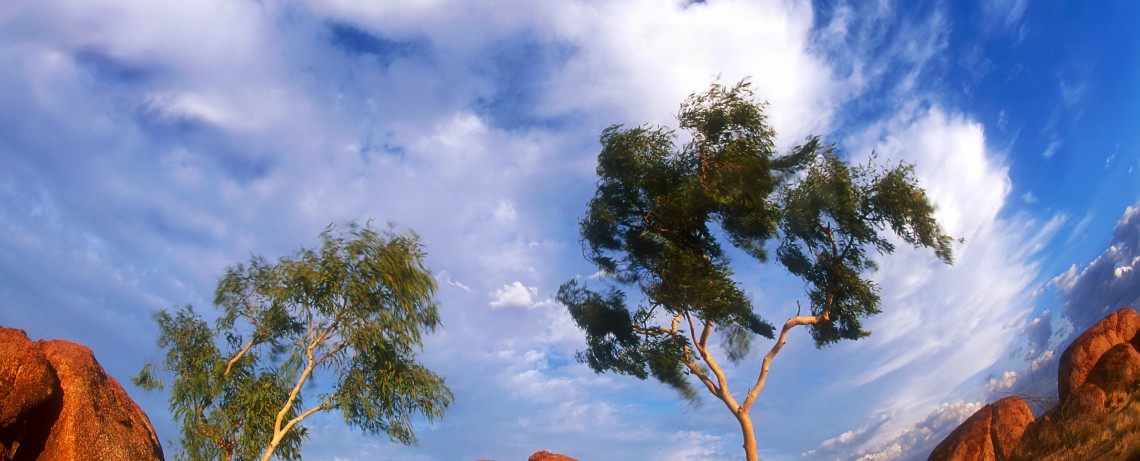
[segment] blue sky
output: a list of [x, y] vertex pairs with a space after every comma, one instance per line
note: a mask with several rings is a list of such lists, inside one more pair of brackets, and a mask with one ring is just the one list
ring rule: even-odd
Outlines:
[[[572, 359], [584, 340], [552, 295], [566, 279], [595, 272], [582, 258], [575, 223], [592, 193], [598, 134], [611, 123], [672, 124], [680, 100], [719, 79], [731, 83], [749, 75], [784, 148], [819, 133], [857, 162], [869, 156], [913, 162], [949, 233], [962, 238], [954, 267], [941, 266], [928, 254], [903, 249], [883, 260], [875, 278], [883, 288], [884, 312], [869, 322], [873, 337], [816, 351], [805, 331], [793, 331], [753, 412], [763, 459], [925, 459], [934, 443], [982, 403], [1013, 393], [1044, 396], [1054, 391], [1056, 348], [1112, 309], [1140, 300], [1140, 39], [1140, 4], [1127, 0], [1094, 2], [1010, 0], [976, 2], [712, 1], [401, 2], [205, 0], [194, 2], [19, 0], [0, 3], [0, 295], [0, 325], [25, 329], [32, 338], [60, 338], [85, 343], [149, 414], [168, 452], [176, 450], [177, 431], [161, 394], [146, 394], [128, 383], [146, 359], [158, 357], [153, 312], [190, 303], [207, 312], [217, 275], [254, 254], [274, 259], [313, 244], [330, 222], [375, 219], [420, 233], [439, 284], [444, 327], [428, 338], [422, 357], [455, 391], [457, 401], [442, 421], [418, 426], [419, 447], [403, 447], [344, 428], [335, 417], [313, 420], [306, 460], [511, 460], [545, 448], [585, 460], [632, 459], [701, 460], [739, 457], [740, 436], [733, 420], [713, 398], [687, 406], [662, 384], [595, 373]], [[787, 318], [802, 295], [800, 283], [739, 257], [736, 273], [766, 319]], [[756, 378], [759, 354], [728, 370], [736, 393]]]

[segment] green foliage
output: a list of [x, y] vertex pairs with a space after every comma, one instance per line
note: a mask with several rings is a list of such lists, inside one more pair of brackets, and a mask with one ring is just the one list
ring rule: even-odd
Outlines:
[[952, 238], [943, 234], [932, 216], [934, 209], [913, 176], [913, 166], [902, 164], [882, 171], [872, 163], [852, 167], [829, 151], [814, 159], [803, 177], [781, 190], [779, 199], [783, 205], [783, 215], [780, 223], [781, 239], [777, 252], [779, 262], [791, 273], [802, 278], [807, 283], [812, 315], [829, 314], [830, 320], [809, 327], [818, 347], [845, 339], [858, 339], [871, 334], [862, 328], [861, 319], [879, 313], [878, 287], [864, 275], [876, 267], [867, 250], [874, 250], [881, 254], [894, 252], [895, 247], [882, 232], [888, 228], [909, 244], [934, 248], [937, 256], [950, 264]]
[[415, 443], [411, 420], [416, 414], [432, 419], [440, 417], [454, 398], [442, 379], [415, 361], [415, 352], [422, 348], [422, 333], [440, 325], [434, 295], [437, 283], [423, 264], [424, 254], [415, 234], [382, 234], [350, 224], [346, 232], [330, 227], [321, 234], [321, 248], [301, 250], [297, 255], [270, 263], [256, 256], [247, 264], [228, 268], [218, 283], [214, 304], [222, 310], [213, 327], [189, 306], [155, 316], [160, 329], [159, 345], [167, 352], [161, 363], [147, 363], [133, 382], [145, 389], [164, 389], [163, 375], [171, 376], [170, 395], [171, 412], [182, 421], [182, 459], [257, 459], [269, 453], [286, 460], [300, 459], [300, 446], [307, 433], [300, 421], [316, 411], [339, 412], [348, 424], [403, 444]]
[[[684, 374], [701, 372], [693, 368], [700, 359], [686, 353], [701, 345], [694, 330], [707, 322], [715, 326], [731, 361], [746, 356], [754, 335], [774, 338], [775, 327], [758, 315], [736, 280], [722, 244], [731, 244], [763, 264], [774, 245], [779, 264], [805, 281], [812, 312], [824, 320], [809, 327], [817, 346], [868, 335], [860, 320], [879, 312], [877, 287], [864, 275], [875, 267], [867, 251], [889, 253], [895, 249], [883, 232], [888, 229], [912, 246], [932, 247], [941, 259], [951, 262], [951, 243], [932, 216], [934, 209], [907, 164], [884, 170], [871, 165], [851, 167], [815, 136], [781, 156], [776, 153], [773, 130], [767, 123], [763, 103], [756, 103], [747, 80], [730, 87], [714, 83], [706, 93], [692, 95], [681, 105], [678, 121], [692, 139], [678, 149], [675, 131], [661, 127], [615, 125], [603, 130], [597, 170], [598, 186], [580, 223], [585, 255], [616, 283], [639, 288], [645, 304], [632, 311], [618, 287], [599, 294], [573, 279], [562, 286], [557, 296], [586, 334], [588, 347], [578, 358], [597, 372], [611, 371], [644, 379], [651, 375], [690, 398], [693, 394]], [[658, 324], [662, 318], [674, 319], [671, 325]]]
[[661, 335], [638, 336], [634, 330], [635, 321], [624, 307], [624, 296], [620, 291], [611, 290], [603, 295], [586, 289], [575, 281], [569, 281], [561, 287], [557, 298], [568, 306], [573, 320], [586, 332], [588, 348], [577, 354], [577, 359], [597, 371], [610, 371], [645, 379], [651, 375], [681, 391], [688, 398], [695, 397], [695, 393], [685, 379], [681, 360], [684, 342], [673, 336]]

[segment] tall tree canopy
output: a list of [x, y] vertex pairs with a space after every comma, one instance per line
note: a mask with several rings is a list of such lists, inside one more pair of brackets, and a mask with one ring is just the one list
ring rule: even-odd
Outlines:
[[[876, 267], [871, 255], [895, 250], [889, 231], [911, 246], [931, 248], [945, 263], [952, 263], [952, 240], [933, 218], [934, 208], [906, 163], [884, 169], [872, 164], [851, 166], [815, 136], [783, 155], [776, 155], [774, 130], [766, 124], [765, 104], [756, 102], [747, 80], [730, 87], [715, 82], [706, 93], [692, 95], [681, 104], [678, 120], [691, 139], [678, 149], [676, 132], [663, 127], [613, 125], [601, 133], [597, 190], [580, 222], [585, 255], [618, 285], [597, 292], [576, 279], [562, 285], [557, 296], [586, 335], [588, 348], [577, 355], [595, 371], [656, 378], [692, 400], [696, 395], [690, 376], [728, 407], [742, 426], [748, 460], [756, 460], [755, 436], [748, 412], [767, 379], [770, 362], [781, 349], [791, 328], [806, 325], [818, 347], [867, 336], [861, 320], [880, 312], [878, 288], [866, 275]], [[809, 313], [799, 311], [782, 325], [778, 338], [775, 326], [758, 313], [735, 279], [724, 245], [729, 243], [763, 264], [774, 247], [777, 263], [805, 282]], [[728, 390], [725, 374], [708, 347], [715, 330], [730, 361], [744, 360], [755, 335], [777, 340], [762, 362], [757, 380], [739, 403]], [[625, 287], [640, 289], [644, 301], [635, 307], [627, 306]]]
[[273, 456], [288, 460], [300, 460], [300, 446], [307, 433], [301, 421], [317, 412], [338, 412], [348, 424], [403, 444], [414, 443], [413, 418], [418, 414], [430, 419], [441, 417], [453, 398], [443, 379], [416, 361], [415, 353], [422, 348], [422, 334], [440, 324], [434, 297], [437, 283], [423, 264], [424, 253], [415, 234], [379, 233], [368, 227], [348, 226], [347, 232], [330, 227], [321, 234], [321, 248], [301, 250], [297, 255], [270, 263], [256, 256], [246, 265], [230, 266], [218, 282], [214, 303], [221, 311], [213, 327], [190, 306], [156, 315], [161, 334], [158, 344], [167, 351], [162, 362], [146, 364], [134, 382], [147, 390], [163, 388], [162, 374], [174, 377], [170, 386], [170, 410], [182, 421], [181, 459], [267, 460]]

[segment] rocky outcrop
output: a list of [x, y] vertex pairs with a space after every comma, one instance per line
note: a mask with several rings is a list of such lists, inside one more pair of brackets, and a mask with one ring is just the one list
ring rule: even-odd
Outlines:
[[29, 339], [22, 330], [0, 328], [0, 460], [17, 459], [35, 459], [21, 456], [25, 453], [38, 452], [42, 450], [54, 419], [61, 409], [63, 393], [57, 375], [38, 345]]
[[1129, 307], [1110, 314], [1080, 335], [1063, 353], [1058, 363], [1058, 390], [1060, 402], [1065, 403], [1069, 398], [1071, 393], [1084, 385], [1090, 373], [1102, 356], [1116, 345], [1131, 343], [1140, 327], [1140, 314]]
[[31, 342], [23, 331], [0, 328], [0, 452], [0, 460], [163, 460], [162, 448], [147, 416], [130, 398], [116, 380], [105, 373], [88, 347], [65, 341]]
[[980, 409], [965, 421], [934, 449], [929, 459], [942, 461], [985, 460], [1003, 460], [1008, 458], [1017, 446], [1026, 430], [1034, 421], [1033, 415], [1027, 404], [1019, 397], [1006, 397]]
[[528, 459], [528, 461], [577, 461], [577, 460], [561, 454], [557, 454], [551, 453], [545, 450], [542, 450], [531, 455]]
[[1094, 385], [1100, 388], [1106, 395], [1106, 405], [1111, 408], [1117, 408], [1123, 405], [1132, 391], [1140, 385], [1140, 353], [1130, 343], [1122, 343], [1116, 345], [1103, 354], [1089, 373], [1085, 385]]
[[[1140, 314], [1126, 307], [1109, 315], [1080, 335], [1062, 354], [1058, 366], [1059, 404], [1045, 413], [1037, 422], [1027, 406], [1019, 397], [1007, 397], [980, 409], [946, 437], [931, 453], [929, 460], [973, 461], [978, 460], [1038, 459], [1040, 447], [1029, 447], [1060, 440], [1062, 434], [1070, 438], [1075, 422], [1086, 422], [1112, 409], [1123, 407], [1132, 401], [1134, 393], [1140, 390], [1140, 353], [1136, 347], [1140, 342]], [[1107, 451], [1097, 455], [1097, 459], [1118, 459], [1103, 456]]]

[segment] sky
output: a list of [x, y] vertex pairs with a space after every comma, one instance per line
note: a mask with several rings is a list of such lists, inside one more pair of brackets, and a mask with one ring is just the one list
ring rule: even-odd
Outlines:
[[[437, 284], [443, 326], [427, 338], [420, 359], [447, 380], [457, 399], [442, 420], [417, 424], [418, 446], [404, 447], [344, 426], [336, 416], [314, 418], [303, 452], [306, 460], [517, 460], [544, 449], [586, 460], [708, 460], [741, 458], [739, 428], [720, 403], [707, 396], [689, 405], [662, 383], [594, 373], [573, 358], [585, 340], [553, 295], [564, 281], [596, 272], [582, 256], [576, 223], [593, 193], [599, 134], [610, 124], [674, 126], [679, 103], [691, 93], [749, 78], [785, 151], [815, 133], [837, 146], [848, 160], [910, 161], [956, 243], [956, 265], [943, 266], [931, 254], [905, 248], [882, 258], [873, 278], [882, 287], [883, 313], [865, 322], [873, 336], [816, 350], [806, 330], [793, 330], [752, 413], [762, 460], [923, 460], [942, 437], [983, 404], [1007, 395], [1024, 395], [1039, 413], [1055, 390], [1056, 358], [1077, 333], [1118, 307], [1140, 304], [1140, 89], [1140, 3], [1129, 0], [1039, 2], [1030, 0], [953, 1], [643, 0], [484, 1], [210, 0], [165, 3], [116, 0], [8, 0], [0, 7], [0, 325], [24, 329], [32, 339], [64, 339], [85, 344], [148, 414], [168, 455], [177, 451], [178, 430], [162, 393], [147, 393], [129, 383], [145, 361], [160, 358], [154, 313], [189, 304], [209, 314], [217, 276], [253, 255], [274, 259], [317, 244], [317, 235], [331, 223], [375, 221], [419, 233]], [[803, 286], [777, 270], [740, 256], [733, 259], [738, 279], [764, 317], [778, 323], [792, 315]], [[728, 368], [730, 388], [739, 395], [755, 378], [765, 341], [745, 360]]]

